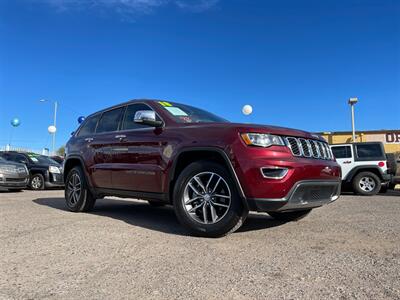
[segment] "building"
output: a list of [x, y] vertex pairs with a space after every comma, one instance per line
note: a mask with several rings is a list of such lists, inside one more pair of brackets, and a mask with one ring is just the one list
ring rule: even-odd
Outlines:
[[[371, 131], [356, 131], [356, 142], [367, 142], [378, 141], [384, 143], [385, 151], [388, 153], [400, 152], [400, 130], [375, 130]], [[333, 144], [348, 143], [352, 142], [352, 131], [347, 131], [345, 132], [320, 132], [321, 135], [327, 140], [329, 144]]]

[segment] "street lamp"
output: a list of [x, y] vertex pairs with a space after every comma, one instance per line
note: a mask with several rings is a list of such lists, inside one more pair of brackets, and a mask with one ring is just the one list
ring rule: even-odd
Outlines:
[[351, 107], [351, 111], [352, 129], [352, 139], [354, 143], [356, 141], [355, 130], [354, 109], [354, 105], [358, 102], [358, 98], [356, 97], [352, 98], [351, 97], [348, 101], [348, 103]]
[[[51, 135], [52, 133], [52, 150], [54, 156], [55, 154], [55, 148], [56, 132], [57, 128], [56, 127], [57, 113], [58, 103], [56, 100], [54, 103], [54, 116], [53, 125], [49, 126], [48, 130]], [[39, 100], [39, 102], [44, 103], [44, 102], [48, 102], [48, 100], [44, 99]]]

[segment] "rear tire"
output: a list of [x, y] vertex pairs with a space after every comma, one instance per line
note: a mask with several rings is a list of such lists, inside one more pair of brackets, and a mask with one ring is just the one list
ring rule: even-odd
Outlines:
[[82, 169], [80, 166], [75, 167], [68, 173], [65, 186], [65, 195], [66, 205], [70, 211], [75, 212], [87, 212], [93, 209], [96, 200], [90, 191], [88, 187], [86, 179]]
[[395, 153], [388, 153], [386, 154], [387, 160], [388, 174], [393, 174], [391, 175], [396, 176], [397, 168], [397, 161]]
[[310, 213], [312, 209], [306, 209], [308, 210], [303, 210], [288, 212], [268, 212], [269, 215], [276, 220], [284, 222], [297, 221], [305, 217]]
[[198, 161], [192, 163], [184, 169], [178, 178], [175, 184], [173, 196], [173, 203], [176, 215], [181, 224], [188, 228], [192, 234], [199, 236], [210, 237], [219, 237], [235, 231], [242, 225], [248, 214], [248, 210], [243, 205], [229, 172], [220, 164], [209, 161]]
[[357, 194], [367, 196], [372, 196], [378, 194], [381, 189], [381, 181], [379, 177], [375, 174], [371, 172], [361, 172], [355, 176], [353, 180], [353, 189]]

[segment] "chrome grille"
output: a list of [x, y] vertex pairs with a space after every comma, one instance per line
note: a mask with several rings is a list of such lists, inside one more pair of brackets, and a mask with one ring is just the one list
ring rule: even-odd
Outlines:
[[287, 137], [286, 140], [288, 143], [288, 145], [291, 150], [293, 155], [296, 156], [301, 156], [302, 154], [300, 150], [299, 144], [296, 138], [292, 137]]
[[302, 138], [298, 139], [300, 143], [301, 148], [304, 156], [307, 157], [311, 157], [311, 150], [309, 145], [310, 145], [308, 141]]
[[311, 146], [312, 154], [314, 158], [319, 158], [320, 156], [320, 154], [318, 146], [318, 142], [313, 140], [311, 140], [309, 141]]
[[324, 146], [325, 146], [328, 157], [328, 159], [331, 159], [329, 160], [333, 159], [333, 153], [332, 153], [328, 144], [324, 144]]
[[291, 149], [291, 151], [294, 156], [301, 156], [309, 158], [324, 159], [331, 160], [333, 159], [333, 155], [327, 143], [319, 141], [301, 138], [289, 137], [285, 138], [287, 146]]

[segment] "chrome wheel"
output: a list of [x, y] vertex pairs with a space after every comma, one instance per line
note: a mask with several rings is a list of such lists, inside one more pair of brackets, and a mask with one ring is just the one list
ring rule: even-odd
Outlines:
[[220, 175], [212, 172], [202, 172], [192, 177], [188, 182], [185, 187], [182, 199], [184, 208], [185, 208], [187, 214], [194, 220], [203, 224], [214, 224], [221, 220], [225, 216], [229, 209], [231, 204], [231, 192], [227, 183]]
[[365, 177], [367, 176], [360, 178], [359, 185], [360, 189], [366, 192], [370, 192], [374, 190], [376, 186], [376, 183], [374, 179], [370, 177]]
[[35, 176], [34, 178], [33, 176], [31, 183], [31, 187], [34, 189], [40, 189], [43, 183], [42, 182], [41, 178], [39, 176]]
[[70, 205], [74, 206], [79, 200], [81, 196], [81, 192], [82, 186], [81, 180], [78, 174], [74, 172], [69, 179], [67, 186], [67, 199]]

